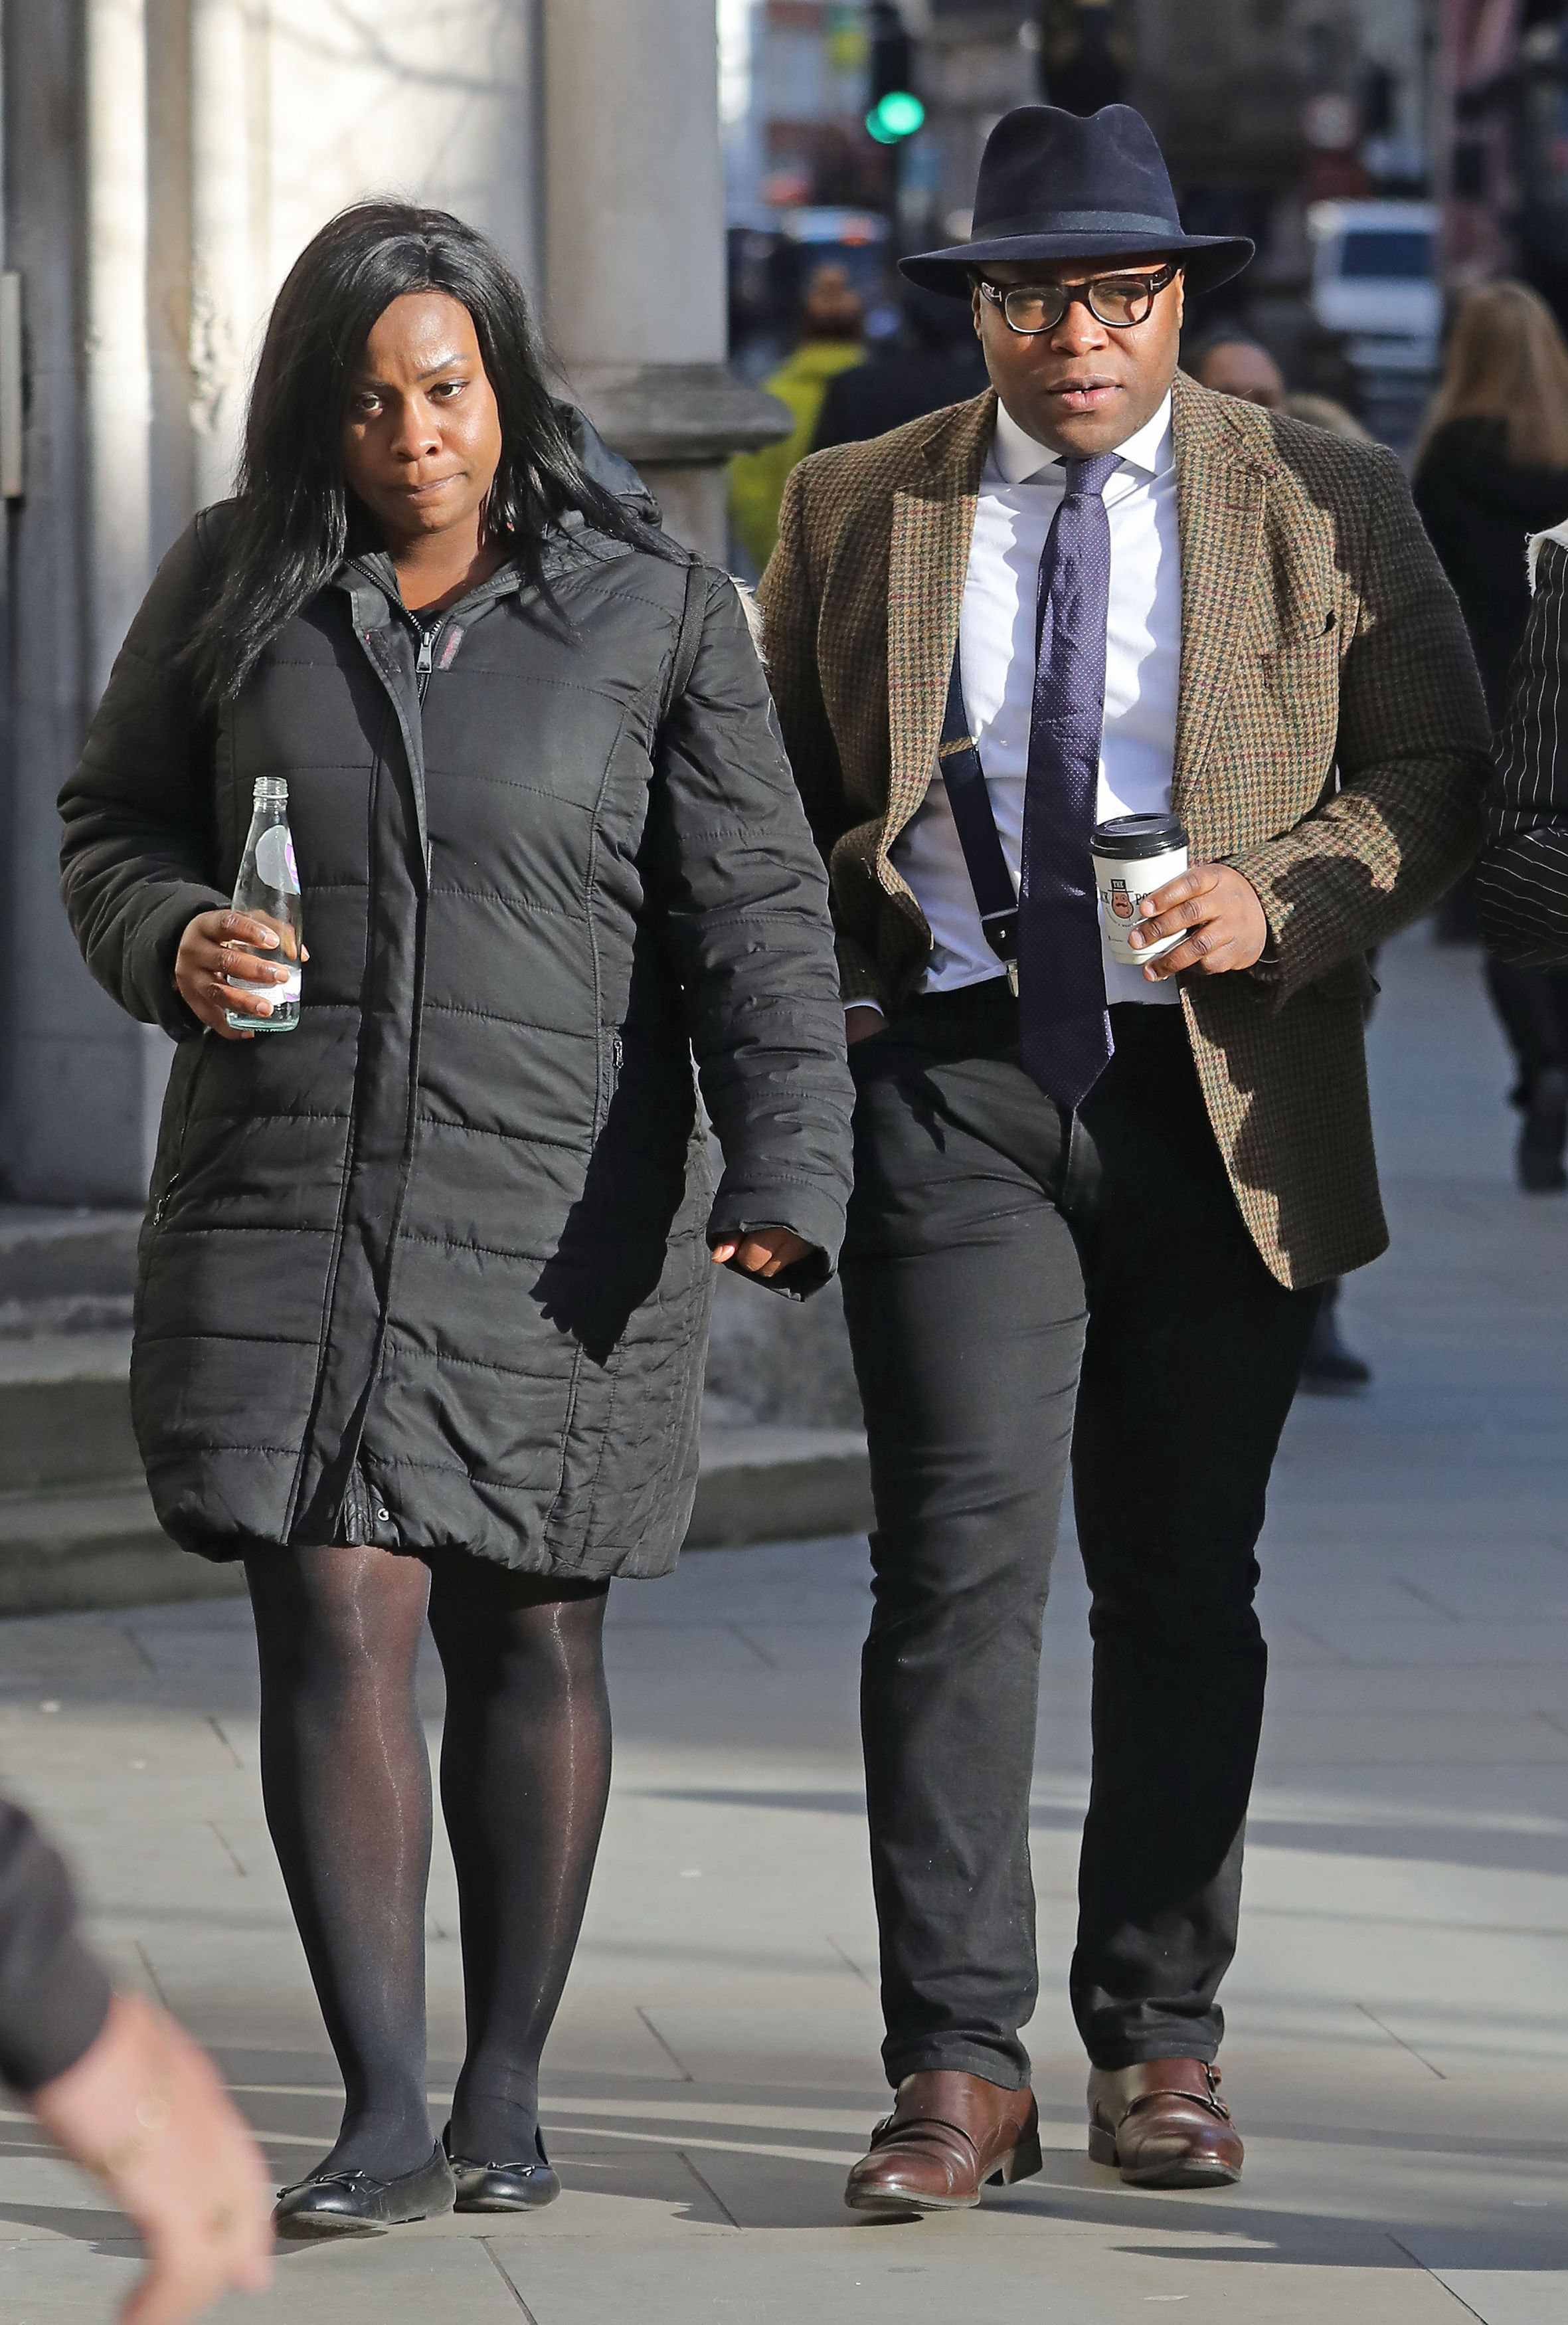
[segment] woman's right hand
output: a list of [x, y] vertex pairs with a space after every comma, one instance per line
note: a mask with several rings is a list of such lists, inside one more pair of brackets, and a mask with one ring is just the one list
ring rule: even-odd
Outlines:
[[188, 923], [179, 946], [173, 978], [180, 996], [201, 1023], [229, 1041], [250, 1041], [254, 1035], [226, 1024], [226, 1010], [266, 1018], [272, 1014], [272, 1002], [240, 989], [241, 983], [262, 985], [287, 982], [290, 971], [279, 962], [257, 958], [257, 952], [274, 954], [281, 941], [277, 930], [257, 916], [218, 908], [198, 914]]

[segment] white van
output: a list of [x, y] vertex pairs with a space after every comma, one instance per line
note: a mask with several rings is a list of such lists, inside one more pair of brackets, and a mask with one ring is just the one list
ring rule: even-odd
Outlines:
[[1311, 307], [1323, 327], [1345, 337], [1348, 359], [1362, 372], [1429, 375], [1436, 369], [1443, 316], [1443, 297], [1438, 277], [1439, 209], [1429, 203], [1374, 200], [1333, 200], [1310, 205], [1306, 223], [1313, 247]]

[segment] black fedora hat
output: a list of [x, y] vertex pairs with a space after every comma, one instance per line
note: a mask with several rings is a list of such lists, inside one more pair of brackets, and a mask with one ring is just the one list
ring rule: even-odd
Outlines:
[[1003, 262], [1087, 260], [1158, 253], [1179, 258], [1195, 289], [1206, 290], [1237, 273], [1254, 255], [1254, 244], [1243, 236], [1191, 236], [1184, 232], [1165, 160], [1150, 126], [1134, 108], [1115, 103], [1085, 118], [1045, 104], [1019, 107], [1002, 116], [987, 141], [979, 172], [971, 239], [967, 243], [914, 255], [900, 262], [900, 271], [914, 283], [953, 296], [969, 295], [969, 270]]

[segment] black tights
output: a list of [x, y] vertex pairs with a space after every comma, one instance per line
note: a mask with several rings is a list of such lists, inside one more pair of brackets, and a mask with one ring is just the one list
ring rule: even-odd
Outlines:
[[415, 1661], [427, 1616], [446, 1672], [447, 1701], [441, 1759], [441, 1797], [458, 1878], [467, 2042], [452, 2109], [453, 2152], [485, 2162], [530, 2161], [535, 2154], [539, 2060], [575, 1950], [602, 1825], [610, 1774], [609, 1713], [601, 1653], [606, 1588], [519, 1575], [458, 1552], [422, 1561], [364, 1546], [270, 1552], [246, 1561], [262, 1671], [262, 1779], [268, 1821], [346, 2091], [346, 2116], [327, 2165], [392, 2178], [428, 2159], [432, 2143], [425, 2089], [425, 1912], [432, 1817], [429, 1759], [415, 1699]]

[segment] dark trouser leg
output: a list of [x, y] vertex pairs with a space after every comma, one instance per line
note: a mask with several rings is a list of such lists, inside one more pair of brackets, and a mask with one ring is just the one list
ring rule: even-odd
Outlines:
[[1568, 973], [1521, 968], [1488, 955], [1484, 968], [1488, 991], [1513, 1052], [1517, 1073], [1517, 1102], [1527, 1108], [1542, 1072], [1568, 1068]]
[[929, 2067], [965, 2070], [1013, 2089], [1028, 2080], [1028, 2060], [1017, 2031], [1034, 2010], [1037, 1979], [1028, 1820], [1043, 1611], [1059, 1514], [1083, 1326], [1082, 1276], [1071, 1238], [1044, 1185], [1061, 1164], [1061, 1119], [1007, 1058], [945, 1055], [937, 1034], [964, 1018], [919, 1007], [924, 1045], [906, 1023], [856, 1050], [856, 1183], [843, 1272], [846, 1313], [868, 1426], [877, 1523], [872, 1540], [874, 1610], [862, 1663], [862, 1716], [890, 2082]]
[[1521, 1185], [1530, 1192], [1560, 1192], [1564, 1183], [1564, 1148], [1568, 1139], [1568, 972], [1520, 968], [1489, 957], [1486, 966], [1487, 983], [1493, 1005], [1507, 1033], [1517, 1066], [1516, 1084], [1509, 1096], [1523, 1116], [1516, 1165]]
[[1261, 1719], [1267, 1653], [1253, 1604], [1267, 1482], [1317, 1304], [1316, 1290], [1288, 1292], [1268, 1272], [1240, 1218], [1202, 1103], [1184, 1031], [1175, 1011], [1118, 1009], [1116, 1059], [1083, 1115], [1102, 1166], [1098, 1225], [1088, 1262], [1091, 1312], [1072, 1459], [1078, 1530], [1093, 1599], [1093, 1779], [1080, 1872], [1080, 1928], [1071, 1981], [1075, 2015], [1093, 2063], [1111, 2069], [1160, 2057], [1213, 2057], [1223, 2029], [1215, 1993], [1235, 1950], [1243, 1830]]
[[452, 2152], [476, 2162], [530, 2163], [535, 2155], [540, 2057], [560, 1998], [581, 1924], [604, 1812], [610, 1774], [610, 1727], [601, 1643], [608, 1586], [519, 1575], [455, 1552], [434, 1561], [429, 1619], [448, 1682], [441, 1766], [442, 1805], [453, 1848], [459, 1894], [468, 2044], [452, 2106]]
[[363, 1546], [260, 1552], [245, 1562], [259, 1646], [262, 1689], [262, 1780], [268, 1822], [346, 2095], [343, 2127], [325, 2168], [361, 2170], [380, 2180], [397, 2177], [429, 2160], [432, 2142], [425, 2090], [425, 1905], [431, 1835], [430, 1770], [414, 1694], [415, 1664], [426, 1613], [429, 1575], [420, 1561]]

